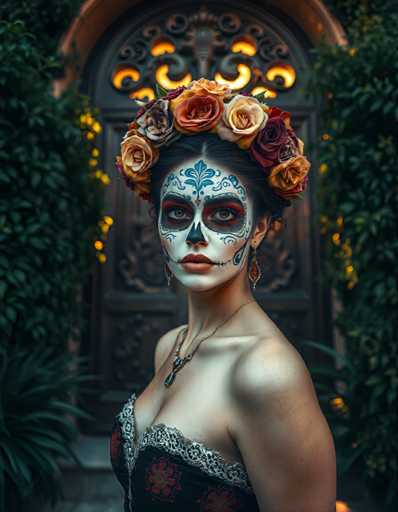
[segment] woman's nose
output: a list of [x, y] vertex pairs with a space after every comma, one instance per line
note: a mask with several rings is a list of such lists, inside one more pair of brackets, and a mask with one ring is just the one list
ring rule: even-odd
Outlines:
[[205, 238], [201, 229], [201, 225], [199, 221], [197, 224], [193, 224], [187, 236], [186, 241], [188, 245], [202, 245], [207, 246], [207, 242]]

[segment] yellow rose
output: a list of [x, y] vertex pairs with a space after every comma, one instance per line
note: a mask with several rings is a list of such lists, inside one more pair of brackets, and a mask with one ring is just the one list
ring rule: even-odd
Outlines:
[[231, 90], [229, 86], [220, 84], [213, 80], [209, 80], [203, 77], [198, 80], [192, 81], [187, 87], [180, 95], [175, 98], [170, 100], [170, 110], [173, 112], [180, 103], [185, 100], [190, 98], [195, 95], [199, 96], [203, 96], [208, 95], [222, 97], [231, 93]]
[[136, 180], [138, 175], [144, 174], [157, 160], [159, 156], [159, 152], [156, 148], [149, 144], [145, 138], [134, 133], [131, 129], [121, 143], [121, 158], [124, 172], [127, 177], [132, 178]]
[[224, 104], [224, 112], [222, 118], [216, 127], [216, 130], [220, 138], [233, 142], [237, 142], [242, 149], [247, 149], [256, 135], [265, 125], [268, 119], [267, 106], [260, 103], [256, 98], [238, 94], [229, 102]]
[[298, 155], [274, 167], [267, 179], [268, 184], [278, 193], [284, 197], [288, 198], [292, 198], [294, 197], [304, 190], [308, 180], [306, 178], [310, 168], [310, 163], [305, 156]]

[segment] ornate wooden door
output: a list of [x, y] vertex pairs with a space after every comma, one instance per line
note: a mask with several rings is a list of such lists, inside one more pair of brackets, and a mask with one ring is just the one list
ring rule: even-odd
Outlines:
[[316, 201], [317, 164], [313, 146], [317, 132], [317, 107], [302, 92], [309, 64], [307, 40], [301, 30], [278, 12], [250, 2], [207, 2], [204, 8], [201, 2], [149, 3], [147, 8], [132, 9], [113, 25], [101, 39], [92, 53], [83, 74], [82, 89], [100, 110], [102, 127], [102, 165], [111, 178], [111, 184], [107, 187], [106, 214], [114, 218], [114, 224], [106, 247], [107, 261], [97, 269], [90, 292], [91, 300], [90, 334], [84, 346], [92, 362], [92, 370], [100, 378], [100, 389], [87, 405], [98, 419], [95, 426], [87, 426], [87, 431], [108, 432], [110, 420], [131, 391], [140, 391], [152, 377], [154, 344], [161, 334], [186, 320], [185, 292], [175, 282], [172, 288], [168, 288], [163, 272], [163, 261], [146, 204], [140, 201], [127, 189], [115, 170], [114, 161], [123, 134], [136, 109], [135, 98], [152, 99], [156, 82], [170, 89], [202, 76], [220, 81], [227, 80], [234, 90], [257, 92], [268, 88], [269, 102], [291, 112], [295, 129], [306, 144], [306, 151], [313, 164], [309, 184], [304, 199], [295, 203], [287, 213], [287, 229], [270, 243], [265, 243], [259, 256], [264, 276], [256, 287], [256, 296], [265, 310], [300, 351], [300, 341], [306, 339], [329, 340], [330, 328], [326, 297], [322, 294], [319, 282], [319, 238]]

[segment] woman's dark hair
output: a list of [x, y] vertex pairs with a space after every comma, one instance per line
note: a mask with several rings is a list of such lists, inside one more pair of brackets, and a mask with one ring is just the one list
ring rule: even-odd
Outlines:
[[247, 188], [254, 202], [254, 227], [260, 217], [264, 215], [270, 215], [271, 221], [282, 220], [284, 208], [290, 205], [290, 201], [280, 197], [267, 185], [265, 175], [247, 151], [243, 150], [235, 143], [220, 139], [217, 134], [209, 133], [202, 133], [194, 135], [183, 135], [169, 146], [160, 148], [160, 156], [158, 161], [151, 169], [151, 181], [150, 192], [157, 219], [159, 213], [160, 203], [160, 190], [164, 179], [168, 172], [178, 167], [185, 160], [194, 158], [201, 159], [210, 159], [221, 167], [228, 166], [229, 170], [238, 175]]

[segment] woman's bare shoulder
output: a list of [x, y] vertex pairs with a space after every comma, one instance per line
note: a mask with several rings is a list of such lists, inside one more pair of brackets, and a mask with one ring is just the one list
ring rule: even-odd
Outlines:
[[274, 332], [271, 336], [261, 337], [253, 344], [241, 353], [235, 362], [233, 371], [231, 375], [231, 392], [239, 401], [249, 396], [253, 399], [257, 393], [263, 395], [264, 391], [270, 394], [296, 385], [298, 381], [307, 383], [308, 390], [312, 393], [312, 381], [307, 367], [300, 353], [288, 339], [281, 333]]

